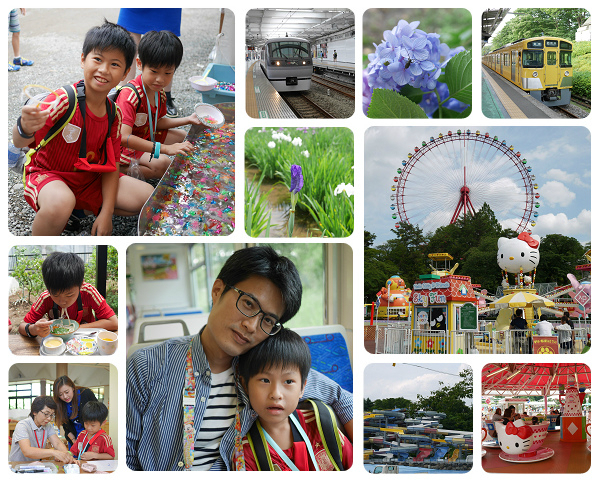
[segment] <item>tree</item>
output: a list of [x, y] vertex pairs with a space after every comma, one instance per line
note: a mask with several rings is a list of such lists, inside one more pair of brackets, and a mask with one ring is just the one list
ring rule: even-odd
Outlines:
[[551, 234], [541, 239], [540, 248], [540, 261], [537, 269], [536, 282], [543, 283], [557, 282], [560, 285], [566, 284], [568, 280], [566, 275], [569, 273], [575, 273], [577, 265], [583, 262], [583, 256], [586, 250], [577, 239], [559, 234]]
[[369, 398], [367, 398], [363, 400], [363, 411], [365, 412], [369, 412], [373, 410], [374, 402]]
[[[43, 262], [43, 258], [39, 249], [34, 249], [28, 255], [25, 247], [14, 246], [15, 258], [15, 266], [11, 276], [17, 280], [22, 289], [22, 295], [21, 299], [31, 304], [31, 296], [37, 297], [45, 288], [41, 272], [41, 267]], [[25, 290], [27, 290], [27, 298], [25, 298]]]

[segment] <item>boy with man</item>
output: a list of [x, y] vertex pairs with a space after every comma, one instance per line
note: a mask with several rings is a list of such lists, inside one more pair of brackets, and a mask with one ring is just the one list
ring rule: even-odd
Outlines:
[[159, 32], [151, 30], [141, 38], [138, 48], [137, 67], [141, 70], [141, 74], [124, 87], [117, 98], [117, 103], [123, 113], [123, 123], [121, 127], [121, 150], [120, 164], [128, 168], [138, 163], [142, 178], [161, 178], [171, 162], [170, 156], [190, 153], [194, 147], [190, 142], [184, 141], [186, 132], [175, 127], [201, 123], [196, 114], [183, 118], [171, 118], [167, 116], [167, 99], [164, 88], [170, 84], [183, 56], [183, 46], [178, 37], [171, 32], [164, 30]]
[[[41, 293], [19, 326], [19, 333], [25, 336], [32, 337], [38, 336], [44, 337], [50, 334], [50, 327], [56, 318], [67, 318], [76, 320], [80, 324], [85, 323], [87, 327], [96, 327], [114, 331], [118, 330], [118, 320], [113, 310], [94, 286], [84, 282], [85, 267], [82, 259], [74, 253], [53, 252], [44, 261], [42, 265], [42, 276], [47, 290]], [[42, 318], [48, 314], [48, 321]]]
[[101, 460], [111, 460], [115, 458], [115, 453], [112, 440], [102, 428], [106, 422], [108, 415], [108, 409], [103, 403], [96, 401], [89, 401], [83, 406], [80, 416], [84, 426], [85, 430], [81, 431], [76, 440], [71, 447], [70, 451], [78, 461]]
[[[306, 343], [296, 332], [284, 328], [240, 357], [240, 376], [252, 408], [259, 417], [243, 441], [245, 470], [253, 471], [267, 469], [277, 471], [323, 471], [346, 470], [352, 466], [352, 444], [338, 429], [336, 424], [330, 421], [330, 428], [327, 432], [324, 416], [331, 420], [331, 413], [317, 417], [314, 412], [308, 412], [297, 409], [298, 402], [302, 398], [311, 364], [311, 353]], [[323, 439], [328, 433], [335, 441], [325, 444]], [[341, 455], [338, 447], [337, 438], [341, 445]], [[262, 455], [257, 453], [259, 449], [263, 449]], [[266, 460], [260, 461], [263, 455]]]
[[32, 227], [32, 235], [61, 235], [74, 209], [89, 211], [97, 216], [92, 228], [92, 235], [110, 235], [112, 231], [112, 215], [137, 215], [153, 190], [151, 185], [132, 178], [120, 175], [115, 164], [120, 152], [121, 111], [106, 96], [125, 76], [135, 56], [135, 45], [128, 31], [107, 21], [102, 26], [91, 28], [85, 36], [81, 58], [84, 79], [74, 85], [58, 89], [46, 97], [43, 104], [24, 105], [13, 131], [13, 143], [17, 148], [36, 147], [67, 111], [70, 105], [68, 89], [72, 89], [71, 96], [77, 95], [77, 107], [71, 119], [54, 138], [35, 152], [25, 166], [25, 200], [37, 212]]

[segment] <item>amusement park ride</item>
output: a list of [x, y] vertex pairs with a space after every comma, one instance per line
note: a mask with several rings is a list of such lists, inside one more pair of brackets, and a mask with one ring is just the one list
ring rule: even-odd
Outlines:
[[440, 422], [446, 418], [446, 414], [432, 411], [417, 411], [418, 418], [407, 418], [407, 409], [390, 410], [375, 410], [364, 414], [365, 447], [364, 454], [365, 467], [373, 473], [399, 473], [388, 467], [403, 465], [405, 466], [463, 470], [470, 469], [472, 465], [473, 433], [444, 429]]

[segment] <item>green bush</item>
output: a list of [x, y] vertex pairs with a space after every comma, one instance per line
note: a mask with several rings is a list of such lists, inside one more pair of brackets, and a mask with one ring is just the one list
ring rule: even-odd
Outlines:
[[589, 72], [575, 70], [573, 77], [573, 82], [572, 94], [578, 96], [591, 99], [591, 73]]
[[[33, 249], [31, 254], [27, 255], [25, 247], [14, 246], [15, 256], [15, 260], [16, 264], [12, 273], [12, 277], [16, 279], [22, 289], [21, 300], [24, 300], [31, 304], [31, 297], [36, 298], [45, 288], [41, 272], [41, 267], [43, 258], [39, 249]], [[27, 289], [27, 299], [24, 295]]]

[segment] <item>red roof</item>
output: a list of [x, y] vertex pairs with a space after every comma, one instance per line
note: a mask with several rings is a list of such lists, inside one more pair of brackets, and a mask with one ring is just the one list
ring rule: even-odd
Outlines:
[[493, 363], [485, 365], [482, 371], [482, 394], [486, 395], [493, 394], [503, 395], [507, 394], [514, 395], [545, 395], [558, 394], [561, 385], [566, 387], [569, 375], [574, 375], [578, 387], [584, 387], [588, 392], [591, 387], [591, 370], [585, 363]]

